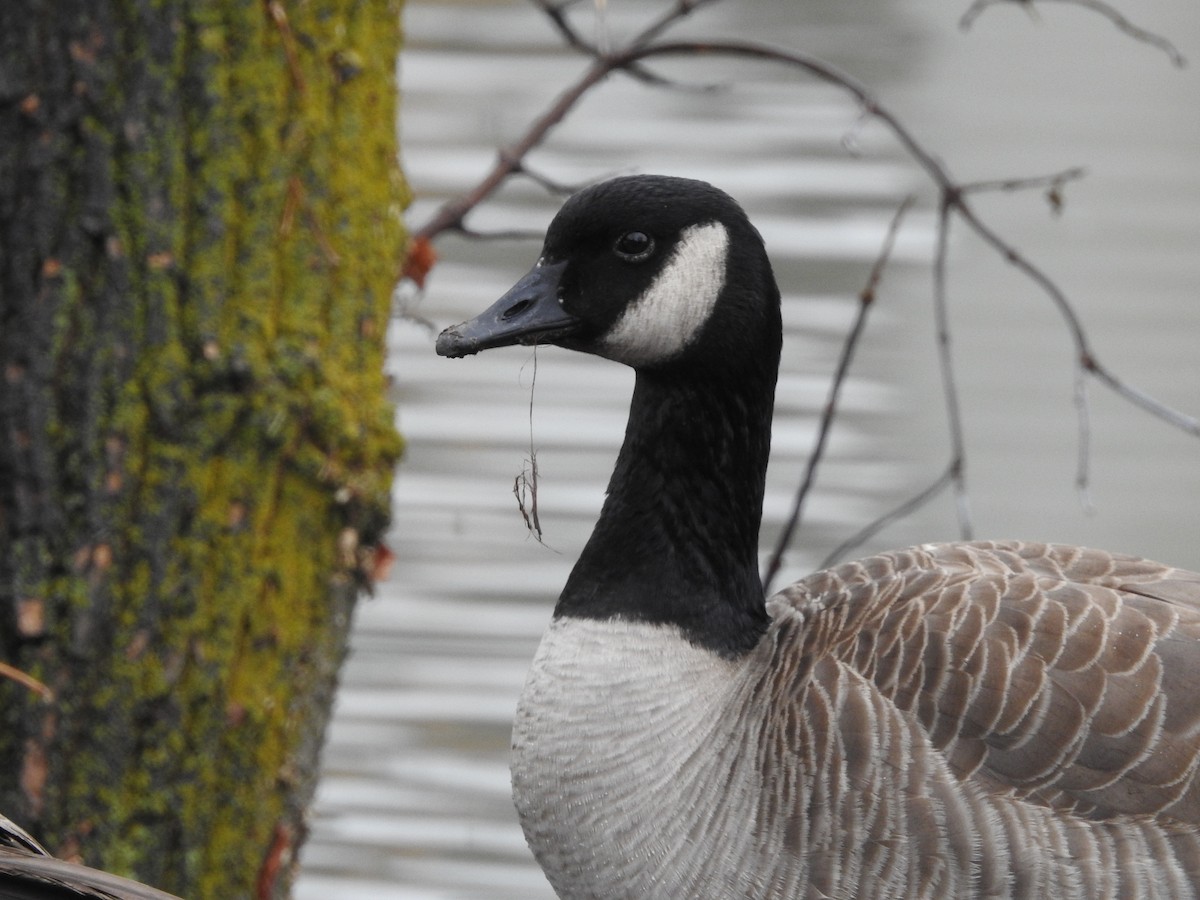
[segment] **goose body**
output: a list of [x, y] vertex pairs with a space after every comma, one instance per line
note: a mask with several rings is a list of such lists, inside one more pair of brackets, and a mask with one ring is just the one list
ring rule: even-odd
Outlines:
[[593, 186], [569, 199], [551, 225], [539, 263], [491, 309], [439, 337], [438, 352], [451, 357], [511, 343], [551, 343], [625, 362], [637, 371], [629, 424], [599, 521], [563, 591], [526, 681], [513, 728], [513, 797], [529, 845], [560, 898], [636, 898], [1187, 898], [1200, 894], [1200, 574], [1092, 549], [1016, 542], [930, 544], [865, 559], [811, 575], [764, 601], [757, 571], [757, 542], [780, 341], [779, 295], [761, 240], [736, 203], [709, 185], [684, 179], [634, 175]]

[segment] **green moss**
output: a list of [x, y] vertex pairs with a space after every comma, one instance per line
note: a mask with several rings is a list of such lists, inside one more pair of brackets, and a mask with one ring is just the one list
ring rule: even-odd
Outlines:
[[[357, 558], [338, 549], [346, 533], [369, 546], [387, 521], [392, 468], [402, 448], [386, 399], [383, 339], [403, 236], [397, 212], [407, 201], [396, 165], [394, 63], [399, 40], [399, 4], [335, 0], [285, 5], [287, 24], [272, 18], [265, 4], [213, 0], [195, 5], [117, 3], [112, 40], [97, 51], [93, 81], [106, 85], [105, 114], [87, 119], [88, 159], [101, 163], [113, 187], [106, 240], [92, 258], [66, 259], [55, 289], [54, 356], [79, 375], [87, 396], [78, 410], [63, 391], [51, 399], [51, 436], [64, 477], [58, 496], [83, 510], [64, 534], [42, 536], [24, 546], [23, 592], [49, 597], [51, 639], [24, 663], [58, 692], [52, 730], [36, 731], [49, 715], [30, 706], [23, 719], [30, 733], [45, 734], [52, 769], [40, 814], [43, 835], [60, 849], [78, 849], [87, 860], [194, 897], [248, 896], [280, 824], [300, 830], [296, 769], [312, 765], [313, 693], [323, 691], [342, 654], [346, 585], [364, 577]], [[95, 341], [81, 358], [78, 342]]]

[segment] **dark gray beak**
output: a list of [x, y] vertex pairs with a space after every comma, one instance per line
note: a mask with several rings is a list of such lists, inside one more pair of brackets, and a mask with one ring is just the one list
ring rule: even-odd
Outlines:
[[454, 358], [470, 355], [486, 349], [521, 344], [547, 343], [574, 333], [581, 324], [580, 320], [564, 311], [558, 297], [559, 281], [566, 266], [565, 262], [550, 264], [539, 264], [517, 282], [500, 300], [471, 320], [448, 328], [439, 335], [436, 344], [437, 355]]

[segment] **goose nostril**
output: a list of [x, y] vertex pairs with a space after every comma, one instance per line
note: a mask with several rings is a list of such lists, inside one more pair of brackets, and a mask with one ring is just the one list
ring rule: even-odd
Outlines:
[[502, 313], [501, 318], [506, 321], [518, 316], [527, 310], [532, 305], [533, 301], [529, 299], [522, 299], [506, 310]]

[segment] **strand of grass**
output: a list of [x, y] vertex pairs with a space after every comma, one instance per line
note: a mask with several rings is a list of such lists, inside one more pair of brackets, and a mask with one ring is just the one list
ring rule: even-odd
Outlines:
[[[1036, 0], [1041, 3], [1056, 2], [1079, 6], [1105, 17], [1122, 32], [1140, 42], [1146, 43], [1164, 52], [1175, 66], [1181, 68], [1186, 66], [1187, 60], [1174, 44], [1164, 37], [1136, 25], [1111, 5], [1100, 0]], [[969, 30], [976, 20], [987, 8], [1005, 3], [1015, 3], [1033, 8], [1034, 0], [975, 0], [959, 20], [959, 27], [964, 31]]]
[[537, 459], [536, 444], [534, 436], [534, 400], [536, 389], [537, 367], [537, 348], [535, 344], [532, 355], [532, 371], [528, 412], [529, 430], [529, 454], [527, 463], [514, 479], [513, 491], [518, 507], [528, 531], [541, 545], [553, 550], [544, 540], [538, 507], [539, 473]]
[[899, 229], [906, 214], [916, 200], [910, 195], [901, 204], [891, 219], [883, 243], [869, 274], [867, 281], [859, 295], [855, 317], [845, 339], [819, 424], [814, 449], [809, 455], [803, 476], [795, 494], [789, 516], [777, 541], [763, 577], [764, 593], [770, 594], [772, 582], [780, 570], [786, 551], [790, 547], [801, 520], [804, 504], [815, 481], [818, 465], [823, 458], [838, 406], [842, 389], [866, 324], [869, 312], [875, 301], [878, 286], [891, 255]]

